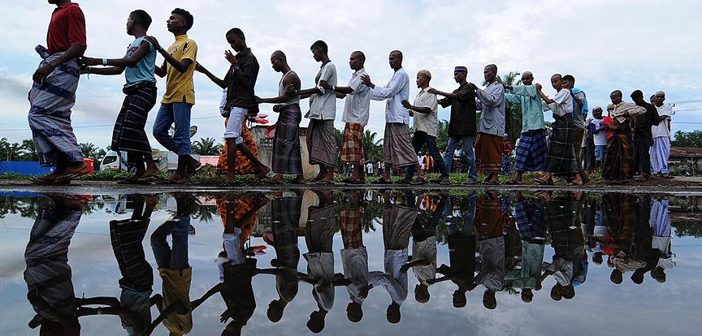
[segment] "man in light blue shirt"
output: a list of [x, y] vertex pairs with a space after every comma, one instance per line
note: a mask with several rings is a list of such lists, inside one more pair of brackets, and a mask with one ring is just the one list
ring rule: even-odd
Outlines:
[[505, 103], [504, 88], [503, 84], [497, 81], [497, 66], [493, 64], [489, 64], [484, 69], [484, 77], [487, 84], [486, 89], [479, 89], [473, 84], [476, 91], [476, 109], [481, 111], [481, 117], [478, 129], [478, 137], [476, 143], [476, 160], [478, 164], [478, 170], [487, 173], [486, 183], [491, 184], [497, 184], [502, 161], [503, 139], [505, 135]]
[[515, 180], [510, 183], [521, 184], [523, 174], [526, 170], [532, 172], [539, 171], [543, 171], [545, 167], [545, 159], [547, 152], [545, 126], [541, 98], [533, 84], [533, 74], [529, 71], [525, 71], [522, 75], [521, 79], [522, 85], [507, 86], [510, 93], [505, 94], [507, 104], [520, 106], [522, 113], [522, 128], [520, 138], [516, 150], [516, 161], [515, 166], [517, 173]]
[[395, 50], [389, 54], [389, 65], [395, 71], [389, 82], [383, 87], [378, 87], [372, 83], [370, 77], [366, 74], [362, 76], [362, 82], [371, 88], [371, 99], [376, 100], [386, 100], [386, 124], [384, 134], [384, 150], [383, 148], [385, 166], [382, 178], [378, 180], [378, 183], [390, 183], [390, 173], [393, 167], [401, 168], [417, 164], [417, 159], [413, 148], [410, 142], [409, 127], [409, 113], [407, 109], [402, 106], [402, 101], [409, 99], [409, 77], [402, 67], [403, 56], [401, 51]]

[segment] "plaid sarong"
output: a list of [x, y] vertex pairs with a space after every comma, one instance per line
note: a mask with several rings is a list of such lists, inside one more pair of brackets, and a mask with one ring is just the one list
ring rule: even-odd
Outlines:
[[555, 120], [552, 125], [552, 129], [549, 141], [549, 149], [547, 157], [546, 171], [557, 176], [572, 176], [579, 171], [575, 155], [573, 130], [576, 128], [570, 115], [562, 116], [554, 116]]
[[299, 104], [284, 105], [276, 124], [276, 130], [273, 142], [273, 150], [272, 169], [274, 173], [283, 174], [302, 175], [302, 165], [301, 150], [299, 132], [299, 126], [301, 119], [301, 113]]
[[[59, 154], [65, 161], [78, 162], [83, 160], [83, 155], [81, 151], [71, 125], [71, 109], [75, 103], [75, 93], [77, 89], [79, 77], [79, 69], [78, 60], [74, 58], [59, 65], [46, 78], [42, 84], [34, 82], [29, 93], [29, 99], [31, 106], [28, 116], [29, 125], [32, 131], [33, 141], [42, 166], [51, 166], [56, 164]], [[61, 56], [63, 51], [49, 56], [42, 60], [39, 67], [43, 66]]]
[[527, 171], [531, 172], [536, 171], [543, 171], [545, 167], [548, 150], [546, 142], [545, 130], [541, 129], [542, 130], [534, 130], [524, 133], [522, 133], [516, 149], [516, 159], [515, 168], [519, 171], [523, 172]]
[[545, 220], [546, 214], [546, 207], [534, 200], [525, 200], [516, 203], [515, 208], [515, 221], [520, 234], [521, 240], [530, 242], [536, 239], [545, 239], [546, 237], [547, 224]]
[[362, 246], [362, 217], [361, 208], [341, 208], [339, 217], [340, 229], [345, 248], [357, 248]]
[[328, 166], [335, 166], [337, 157], [337, 145], [335, 135], [334, 120], [326, 120], [310, 119], [310, 120], [307, 130], [306, 142], [308, 150], [310, 164], [322, 164]]
[[499, 136], [483, 133], [479, 133], [476, 142], [475, 149], [476, 161], [479, 172], [498, 173], [501, 171], [503, 144], [503, 138]]
[[340, 150], [340, 160], [344, 163], [363, 163], [365, 159], [363, 144], [363, 137], [364, 127], [362, 124], [350, 123], [346, 123]]
[[148, 218], [113, 220], [109, 223], [111, 243], [122, 277], [119, 281], [120, 286], [127, 287], [134, 290], [141, 291], [151, 291], [153, 284], [153, 270], [150, 264], [146, 260], [144, 250], [142, 243], [149, 225], [150, 219]]
[[117, 118], [113, 132], [111, 147], [112, 150], [121, 151], [126, 151], [151, 154], [151, 149], [146, 132], [144, 130], [149, 111], [152, 109], [156, 102], [156, 94], [157, 92], [155, 84], [151, 83], [140, 88], [134, 93], [126, 95], [121, 109]]
[[401, 123], [386, 123], [384, 133], [384, 145], [383, 150], [384, 162], [391, 165], [396, 168], [400, 167], [404, 167], [417, 164], [417, 158], [413, 147], [410, 142], [409, 129], [408, 125]]

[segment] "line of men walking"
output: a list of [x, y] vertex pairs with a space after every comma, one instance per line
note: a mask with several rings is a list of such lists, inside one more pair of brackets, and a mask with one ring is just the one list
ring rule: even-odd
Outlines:
[[[497, 184], [501, 169], [506, 133], [505, 105], [518, 105], [522, 112], [522, 133], [516, 148], [516, 177], [511, 183], [522, 184], [524, 172], [545, 172], [537, 183], [552, 184], [557, 176], [578, 185], [590, 181], [583, 164], [582, 142], [590, 125], [585, 119], [589, 110], [585, 93], [576, 87], [573, 75], [553, 74], [551, 84], [556, 93], [552, 99], [534, 79], [532, 72], [523, 72], [520, 85], [506, 86], [498, 78], [496, 64], [487, 65], [483, 71], [485, 89], [467, 81], [468, 68], [464, 66], [454, 67], [454, 79], [460, 87], [449, 93], [430, 87], [432, 75], [428, 69], [416, 73], [418, 93], [413, 102], [409, 101], [410, 79], [402, 64], [404, 55], [397, 49], [389, 53], [388, 62], [394, 73], [384, 86], [376, 85], [364, 67], [365, 54], [355, 50], [349, 57], [349, 67], [353, 72], [347, 86], [338, 86], [336, 67], [329, 57], [327, 44], [319, 39], [309, 47], [314, 59], [321, 64], [312, 87], [303, 89], [300, 78], [290, 67], [284, 52], [276, 51], [269, 57], [273, 70], [282, 74], [277, 97], [263, 98], [254, 94], [260, 67], [258, 60], [247, 45], [245, 33], [237, 27], [225, 33], [226, 42], [236, 53], [226, 50], [223, 56], [231, 65], [221, 79], [197, 61], [197, 43], [186, 35], [195, 20], [188, 11], [178, 8], [173, 10], [166, 24], [176, 40], [165, 50], [155, 37], [146, 35], [152, 19], [144, 10], [134, 10], [127, 19], [127, 33], [135, 38], [122, 58], [113, 59], [86, 57], [85, 19], [78, 5], [66, 0], [49, 0], [58, 7], [53, 13], [47, 38], [48, 48], [36, 47], [44, 60], [35, 74], [30, 99], [29, 121], [42, 165], [56, 165], [56, 171], [33, 181], [38, 184], [64, 184], [85, 173], [81, 154], [70, 124], [70, 109], [74, 103], [79, 74], [115, 75], [125, 73], [124, 100], [113, 131], [111, 149], [126, 151], [136, 164], [136, 174], [122, 183], [151, 183], [158, 173], [145, 130], [146, 118], [156, 102], [156, 75], [166, 78], [166, 88], [153, 129], [155, 139], [170, 151], [178, 153], [178, 166], [170, 181], [183, 184], [201, 165], [191, 156], [190, 131], [190, 114], [195, 101], [193, 74], [200, 71], [223, 90], [221, 114], [225, 119], [227, 177], [234, 178], [237, 159], [246, 159], [256, 177], [263, 180], [273, 170], [273, 181], [282, 182], [285, 174], [294, 176], [293, 183], [304, 183], [298, 126], [303, 118], [299, 100], [309, 98], [309, 110], [304, 116], [310, 120], [306, 140], [310, 164], [319, 165], [319, 174], [311, 181], [323, 184], [333, 183], [337, 159], [354, 167], [345, 183], [365, 183], [363, 136], [369, 117], [371, 100], [386, 101], [383, 146], [383, 171], [378, 183], [390, 183], [393, 169], [406, 168], [403, 183], [428, 183], [419, 165], [417, 154], [425, 145], [441, 176], [434, 183], [448, 184], [455, 150], [459, 144], [463, 147], [469, 180], [477, 182], [478, 172], [485, 173], [485, 183]], [[667, 175], [667, 156], [669, 152], [669, 122], [672, 113], [659, 97], [658, 109], [643, 101], [643, 94], [638, 90], [631, 94], [635, 104], [622, 103], [620, 91], [613, 92], [611, 122], [587, 133], [593, 135], [604, 130], [613, 134], [605, 150], [595, 146], [605, 179], [620, 181], [632, 178], [635, 170], [640, 181], [651, 174], [649, 150], [654, 153], [654, 171]], [[273, 110], [279, 114], [274, 130], [272, 168], [259, 161], [254, 143], [246, 141], [246, 120], [255, 120], [260, 104], [274, 104]], [[438, 128], [438, 105], [452, 109], [448, 127], [448, 143], [443, 159], [436, 143]], [[337, 148], [334, 125], [337, 98], [345, 98], [342, 120], [345, 124], [341, 148]], [[554, 119], [548, 138], [543, 114], [546, 110], [553, 112]], [[155, 65], [157, 52], [165, 59], [160, 67]], [[412, 135], [409, 128], [410, 118], [414, 118]], [[662, 135], [667, 125], [668, 142]], [[635, 148], [631, 152], [632, 134]], [[482, 112], [477, 123], [477, 111]]]

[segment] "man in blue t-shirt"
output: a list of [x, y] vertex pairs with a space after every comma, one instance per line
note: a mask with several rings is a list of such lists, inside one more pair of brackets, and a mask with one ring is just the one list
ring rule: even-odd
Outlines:
[[[127, 34], [134, 36], [135, 40], [128, 46], [126, 54], [123, 58], [114, 59], [83, 57], [81, 61], [82, 65], [81, 74], [116, 75], [125, 73], [126, 83], [122, 89], [126, 95], [114, 127], [110, 149], [117, 151], [127, 151], [128, 159], [136, 168], [136, 174], [119, 182], [124, 183], [148, 183], [156, 179], [159, 170], [154, 161], [148, 138], [144, 129], [149, 112], [156, 103], [156, 80], [154, 76], [156, 55], [156, 49], [145, 37], [152, 20], [148, 13], [142, 10], [136, 10], [130, 13], [127, 22]], [[104, 67], [92, 67], [96, 65], [101, 65]]]

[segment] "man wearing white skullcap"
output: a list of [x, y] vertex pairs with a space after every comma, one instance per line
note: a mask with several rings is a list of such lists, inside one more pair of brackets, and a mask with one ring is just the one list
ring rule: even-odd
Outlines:
[[664, 104], [666, 94], [662, 91], [657, 91], [654, 96], [654, 105], [657, 109], [659, 117], [659, 121], [657, 125], [652, 126], [653, 144], [650, 155], [652, 175], [659, 175], [665, 178], [672, 178], [669, 174], [668, 163], [671, 145], [670, 140], [670, 135], [671, 131], [670, 124], [672, 115], [674, 115], [673, 106], [669, 104]]

